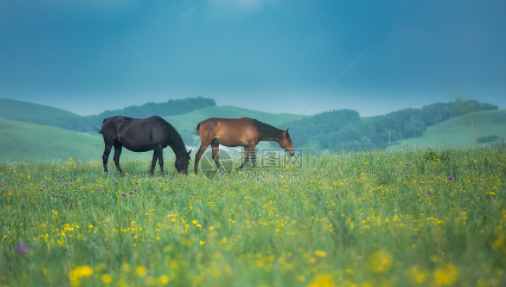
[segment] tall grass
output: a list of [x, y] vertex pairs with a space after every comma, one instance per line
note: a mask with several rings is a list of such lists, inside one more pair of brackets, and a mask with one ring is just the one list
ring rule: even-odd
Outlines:
[[172, 174], [150, 177], [146, 173], [150, 162], [138, 160], [123, 161], [125, 175], [102, 173], [101, 162], [86, 162], [0, 164], [0, 286], [127, 286], [448, 286], [500, 286], [506, 283], [503, 271], [506, 266], [506, 231], [505, 150], [501, 147], [453, 148], [441, 150], [405, 150], [394, 152], [345, 153], [319, 156], [305, 154], [303, 169], [287, 165], [282, 168], [250, 168], [242, 172], [235, 171], [220, 180], [211, 180], [201, 174], [185, 176], [175, 175], [172, 161], [166, 164]]

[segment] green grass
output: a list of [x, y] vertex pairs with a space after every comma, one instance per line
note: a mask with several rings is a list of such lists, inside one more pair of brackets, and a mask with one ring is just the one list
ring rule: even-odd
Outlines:
[[0, 98], [0, 118], [25, 121], [28, 120], [32, 121], [34, 120], [51, 119], [55, 118], [71, 116], [80, 117], [80, 116], [71, 112], [56, 108], [37, 104], [19, 101], [10, 99]]
[[496, 135], [500, 138], [506, 138], [506, 110], [494, 110], [490, 111], [481, 111], [457, 117], [427, 128], [426, 132], [420, 137], [403, 140], [392, 143], [386, 150], [396, 149], [406, 145], [423, 147], [451, 145], [464, 146], [469, 146], [477, 144], [478, 137]]
[[[0, 119], [0, 162], [5, 161], [67, 161], [68, 158], [87, 161], [92, 160], [100, 160], [104, 149], [104, 144], [101, 136], [75, 132], [63, 129], [47, 126], [29, 123]], [[123, 159], [149, 159], [153, 156], [151, 152], [141, 153], [126, 152], [124, 150], [121, 157]], [[166, 156], [170, 158], [173, 154], [170, 148], [165, 150]], [[110, 158], [112, 161], [112, 152]]]
[[260, 168], [231, 173], [221, 180], [213, 181], [203, 176], [147, 177], [144, 168], [147, 162], [129, 160], [124, 163], [125, 176], [103, 175], [100, 162], [30, 163], [0, 163], [0, 196], [0, 285], [19, 286], [322, 286], [504, 286], [506, 282], [506, 216], [505, 147], [492, 147], [425, 150], [411, 149], [393, 152], [348, 153], [319, 156], [305, 155], [303, 169], [286, 165], [284, 169]]

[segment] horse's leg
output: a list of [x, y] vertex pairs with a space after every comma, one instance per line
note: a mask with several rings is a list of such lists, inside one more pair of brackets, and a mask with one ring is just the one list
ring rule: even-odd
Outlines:
[[157, 149], [155, 147], [154, 151], [152, 161], [150, 172], [151, 177], [154, 173], [154, 171], [156, 164], [156, 162], [158, 157], [157, 153]]
[[201, 145], [197, 153], [196, 154], [195, 159], [194, 170], [194, 174], [197, 174], [198, 170], [198, 165], [201, 158], [207, 147], [210, 143], [211, 142], [202, 142], [202, 138], [201, 140]]
[[214, 161], [218, 168], [218, 170], [221, 170], [221, 165], [219, 161], [219, 143], [217, 141], [213, 141], [211, 144], [212, 148], [212, 157]]
[[115, 150], [113, 159], [117, 168], [118, 172], [121, 173], [122, 173], [122, 170], [120, 166], [120, 161], [119, 161], [122, 150], [122, 148], [121, 144], [115, 144], [114, 146]]
[[106, 143], [105, 148], [103, 155], [103, 162], [104, 172], [107, 173], [108, 171], [107, 165], [110, 152], [111, 152], [112, 146], [111, 144], [107, 144]]
[[158, 155], [158, 160], [162, 176], [164, 174], [163, 165], [163, 147], [160, 145], [156, 147], [156, 152]]
[[250, 151], [250, 155], [253, 166], [254, 167], [256, 167], [256, 158], [255, 145], [249, 147]]
[[245, 157], [244, 161], [237, 169], [237, 170], [241, 170], [249, 161], [250, 153], [249, 148], [245, 147], [244, 149]]

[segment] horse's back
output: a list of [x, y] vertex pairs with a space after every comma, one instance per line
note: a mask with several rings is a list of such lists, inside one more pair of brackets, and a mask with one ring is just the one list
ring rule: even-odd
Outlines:
[[254, 123], [258, 120], [247, 117], [243, 117], [241, 118], [210, 118], [203, 121], [199, 123], [199, 125], [206, 124], [214, 125], [219, 124], [234, 124], [232, 125], [241, 124], [245, 124]]

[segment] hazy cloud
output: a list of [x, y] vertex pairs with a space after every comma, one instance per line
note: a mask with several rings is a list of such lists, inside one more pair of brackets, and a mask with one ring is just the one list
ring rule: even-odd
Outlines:
[[276, 4], [277, 0], [209, 0], [210, 3], [216, 6], [220, 6], [229, 9], [237, 10], [245, 12], [257, 12], [263, 10], [264, 7], [267, 6]]

